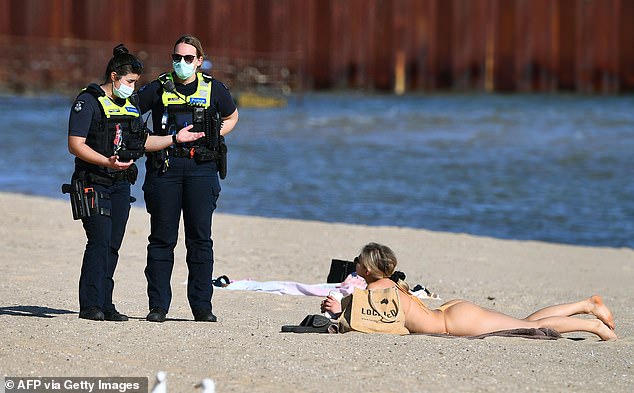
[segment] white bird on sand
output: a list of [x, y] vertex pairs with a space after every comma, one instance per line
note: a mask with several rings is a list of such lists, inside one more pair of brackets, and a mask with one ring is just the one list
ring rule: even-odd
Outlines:
[[201, 392], [204, 393], [215, 393], [216, 389], [215, 388], [215, 383], [212, 379], [208, 378], [204, 378], [200, 383], [196, 385], [197, 388], [201, 388]]
[[167, 393], [166, 373], [163, 371], [158, 371], [156, 375], [156, 378], [154, 386], [152, 389], [151, 393]]

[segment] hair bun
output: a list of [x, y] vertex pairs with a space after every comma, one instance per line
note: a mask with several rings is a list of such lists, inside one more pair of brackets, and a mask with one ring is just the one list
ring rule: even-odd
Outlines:
[[118, 44], [113, 50], [113, 56], [117, 56], [129, 53], [128, 49], [126, 48], [124, 44]]

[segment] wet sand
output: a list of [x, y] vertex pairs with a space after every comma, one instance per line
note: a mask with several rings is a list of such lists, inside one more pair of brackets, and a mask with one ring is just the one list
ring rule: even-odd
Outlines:
[[149, 377], [151, 389], [156, 371], [166, 371], [169, 392], [192, 392], [203, 377], [212, 377], [219, 392], [320, 392], [340, 389], [349, 392], [489, 391], [604, 392], [629, 392], [634, 384], [634, 251], [630, 249], [595, 248], [526, 241], [513, 241], [394, 227], [373, 227], [216, 214], [213, 225], [216, 257], [215, 273], [236, 280], [249, 278], [260, 281], [287, 280], [309, 283], [325, 283], [331, 258], [352, 259], [366, 242], [375, 241], [389, 245], [397, 255], [408, 282], [423, 284], [443, 298], [426, 302], [433, 307], [453, 298], [463, 298], [521, 318], [546, 305], [577, 300], [599, 293], [614, 313], [619, 340], [604, 342], [587, 333], [569, 333], [555, 341], [492, 337], [483, 340], [453, 339], [418, 335], [394, 336], [349, 333], [341, 335], [280, 333], [280, 325], [299, 323], [305, 315], [318, 313], [320, 298], [216, 289], [213, 302], [218, 324], [194, 323], [186, 299], [184, 245], [179, 242], [172, 282], [173, 300], [167, 323], [146, 323], [145, 254], [149, 224], [146, 212], [137, 206], [132, 210], [117, 272], [114, 298], [118, 309], [132, 318], [124, 323], [78, 320], [77, 286], [85, 240], [80, 221], [72, 221], [69, 202], [0, 192], [1, 231], [0, 286], [0, 362], [4, 376], [39, 376], [43, 377], [104, 376]]

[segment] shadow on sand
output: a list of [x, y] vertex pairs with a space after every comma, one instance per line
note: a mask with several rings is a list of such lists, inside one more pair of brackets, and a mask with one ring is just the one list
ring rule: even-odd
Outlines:
[[77, 314], [77, 312], [63, 309], [56, 309], [47, 307], [35, 306], [10, 306], [6, 307], [0, 307], [0, 315], [23, 316], [31, 317], [52, 318], [57, 315], [68, 314]]

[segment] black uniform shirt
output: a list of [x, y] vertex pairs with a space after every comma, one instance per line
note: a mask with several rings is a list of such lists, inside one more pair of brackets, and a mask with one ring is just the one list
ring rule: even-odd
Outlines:
[[[140, 89], [138, 93], [139, 99], [139, 104], [142, 114], [152, 109], [152, 117], [153, 127], [156, 133], [157, 125], [160, 127], [161, 119], [165, 109], [162, 102], [163, 89], [161, 84], [158, 80], [154, 80]], [[213, 79], [212, 84], [212, 103], [217, 103], [217, 108], [220, 113], [221, 117], [226, 117], [232, 114], [236, 110], [236, 106], [226, 86], [220, 81]], [[185, 85], [175, 82], [176, 91], [186, 97], [195, 93], [198, 86], [198, 75], [195, 80]]]
[[70, 111], [68, 135], [86, 138], [93, 122], [98, 123], [103, 117], [102, 111], [99, 107], [100, 105], [96, 98], [91, 94], [83, 91], [76, 99]]
[[[90, 93], [85, 91], [79, 94], [70, 110], [68, 135], [87, 138], [92, 123], [97, 124], [104, 118], [100, 102]], [[80, 166], [93, 168], [97, 166], [85, 162], [76, 156], [75, 163]], [[114, 103], [120, 106], [125, 105], [126, 100], [115, 98]]]

